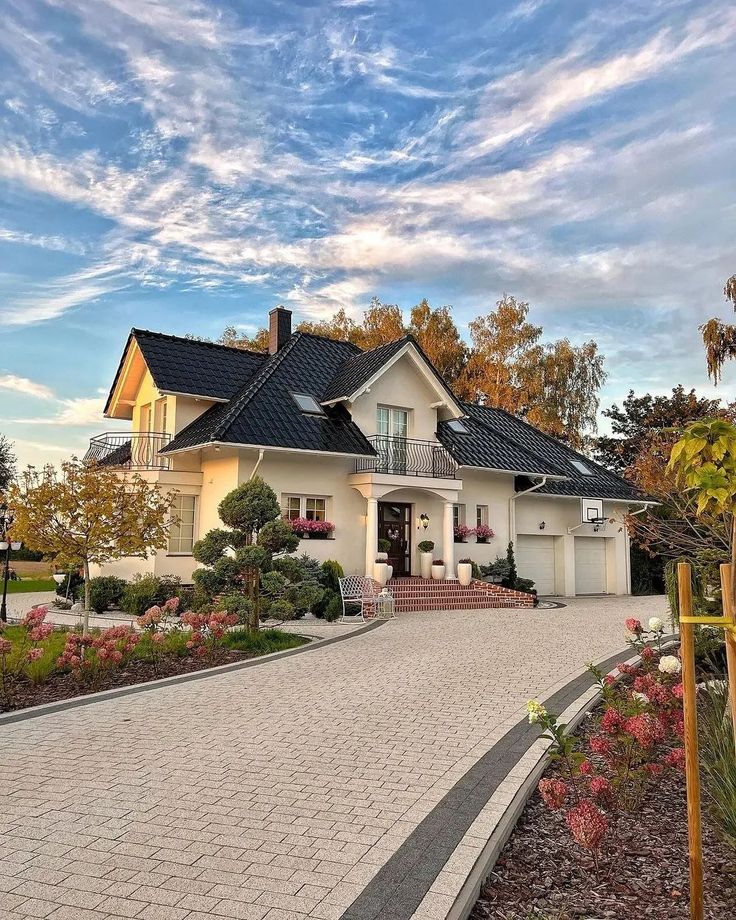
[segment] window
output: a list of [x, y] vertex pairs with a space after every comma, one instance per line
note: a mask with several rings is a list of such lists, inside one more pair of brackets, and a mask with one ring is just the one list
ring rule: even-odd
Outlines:
[[323, 415], [325, 414], [323, 409], [315, 397], [305, 394], [292, 393], [292, 395], [300, 410], [306, 414]]
[[285, 500], [285, 517], [289, 520], [293, 520], [302, 516], [301, 513], [301, 499], [297, 496], [288, 496]]
[[172, 510], [175, 519], [170, 526], [168, 545], [168, 553], [191, 554], [194, 541], [196, 495], [177, 494]]
[[156, 416], [156, 431], [159, 433], [167, 433], [167, 398], [165, 397], [157, 400], [155, 408]]
[[455, 433], [463, 434], [467, 434], [468, 430], [464, 422], [458, 419], [453, 419], [448, 422], [448, 428]]
[[326, 521], [326, 505], [327, 499], [323, 497], [313, 497], [305, 496], [289, 495], [284, 497], [282, 504], [285, 517], [289, 520], [294, 520], [298, 518], [305, 518], [309, 520], [322, 521]]
[[488, 526], [488, 505], [476, 505], [476, 527], [481, 526]]
[[579, 460], [575, 459], [570, 461], [571, 464], [577, 471], [586, 476], [592, 476], [593, 472], [586, 464]]
[[461, 504], [453, 504], [453, 526], [457, 527], [465, 523], [465, 505]]
[[406, 439], [408, 435], [408, 418], [409, 414], [407, 410], [379, 406], [377, 409], [377, 434], [390, 437]]

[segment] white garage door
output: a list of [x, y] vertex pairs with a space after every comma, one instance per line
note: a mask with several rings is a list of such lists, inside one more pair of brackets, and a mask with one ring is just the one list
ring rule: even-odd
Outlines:
[[606, 555], [605, 540], [601, 538], [589, 537], [575, 537], [575, 566], [576, 594], [601, 594], [606, 592]]
[[534, 581], [536, 589], [539, 595], [550, 595], [555, 593], [555, 564], [554, 541], [553, 536], [531, 535], [518, 535], [516, 547], [516, 564], [518, 575], [523, 578], [528, 578]]

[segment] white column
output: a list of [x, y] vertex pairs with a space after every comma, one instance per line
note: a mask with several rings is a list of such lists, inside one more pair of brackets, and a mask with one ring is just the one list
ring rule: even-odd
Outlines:
[[377, 498], [368, 498], [367, 503], [366, 526], [366, 544], [365, 567], [365, 575], [372, 578], [377, 551], [378, 503]]
[[452, 502], [444, 502], [443, 529], [443, 558], [446, 569], [446, 578], [455, 577], [454, 550], [454, 535], [453, 506]]

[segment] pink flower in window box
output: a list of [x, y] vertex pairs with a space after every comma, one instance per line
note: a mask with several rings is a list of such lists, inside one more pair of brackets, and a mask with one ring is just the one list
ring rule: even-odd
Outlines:
[[454, 526], [454, 541], [458, 543], [465, 542], [467, 536], [475, 532], [470, 528], [463, 524], [459, 524]]
[[301, 517], [289, 520], [289, 522], [295, 532], [307, 537], [322, 538], [326, 538], [335, 530], [335, 526], [332, 522], [326, 521], [316, 520]]
[[484, 524], [479, 524], [474, 531], [477, 543], [484, 543], [495, 536], [495, 533], [492, 528]]

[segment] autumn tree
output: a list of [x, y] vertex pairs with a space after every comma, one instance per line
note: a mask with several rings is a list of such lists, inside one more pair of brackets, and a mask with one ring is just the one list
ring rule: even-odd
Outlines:
[[4, 492], [9, 486], [15, 475], [16, 467], [16, 460], [11, 443], [4, 435], [0, 434], [0, 493]]
[[450, 387], [455, 387], [463, 372], [468, 358], [468, 349], [463, 341], [451, 315], [451, 308], [447, 306], [432, 309], [425, 298], [411, 310], [409, 326], [408, 330], [416, 339], [432, 363]]
[[582, 447], [588, 430], [595, 430], [600, 388], [606, 377], [602, 358], [593, 340], [574, 347], [567, 339], [541, 343], [542, 327], [528, 322], [529, 304], [505, 294], [494, 310], [470, 322], [472, 348], [459, 388], [466, 398], [485, 402], [522, 417], [543, 431], [578, 448]]
[[73, 458], [61, 464], [60, 471], [48, 464], [41, 472], [29, 466], [10, 489], [9, 501], [16, 514], [13, 530], [14, 539], [22, 540], [27, 547], [53, 558], [55, 564], [62, 567], [83, 567], [85, 582], [84, 607], [84, 631], [88, 633], [90, 601], [90, 565], [102, 565], [124, 557], [146, 558], [152, 550], [166, 547], [174, 494], [164, 495], [156, 484], [150, 484], [137, 474], [124, 474]]
[[257, 331], [254, 336], [250, 337], [239, 332], [237, 328], [232, 325], [227, 325], [217, 340], [217, 344], [219, 344], [250, 351], [263, 352], [267, 352], [269, 345], [269, 333], [267, 329], [262, 328]]
[[339, 309], [331, 319], [316, 321], [303, 321], [297, 326], [297, 330], [340, 341], [346, 341], [357, 345], [362, 337], [362, 331], [356, 322], [349, 317], [344, 309]]
[[[706, 353], [706, 359], [709, 376], [716, 385], [721, 379], [723, 367], [726, 361], [736, 358], [736, 325], [726, 324], [717, 318], [713, 318], [700, 327]], [[726, 282], [723, 293], [727, 300], [733, 304], [734, 310], [736, 310], [736, 275], [732, 275]]]

